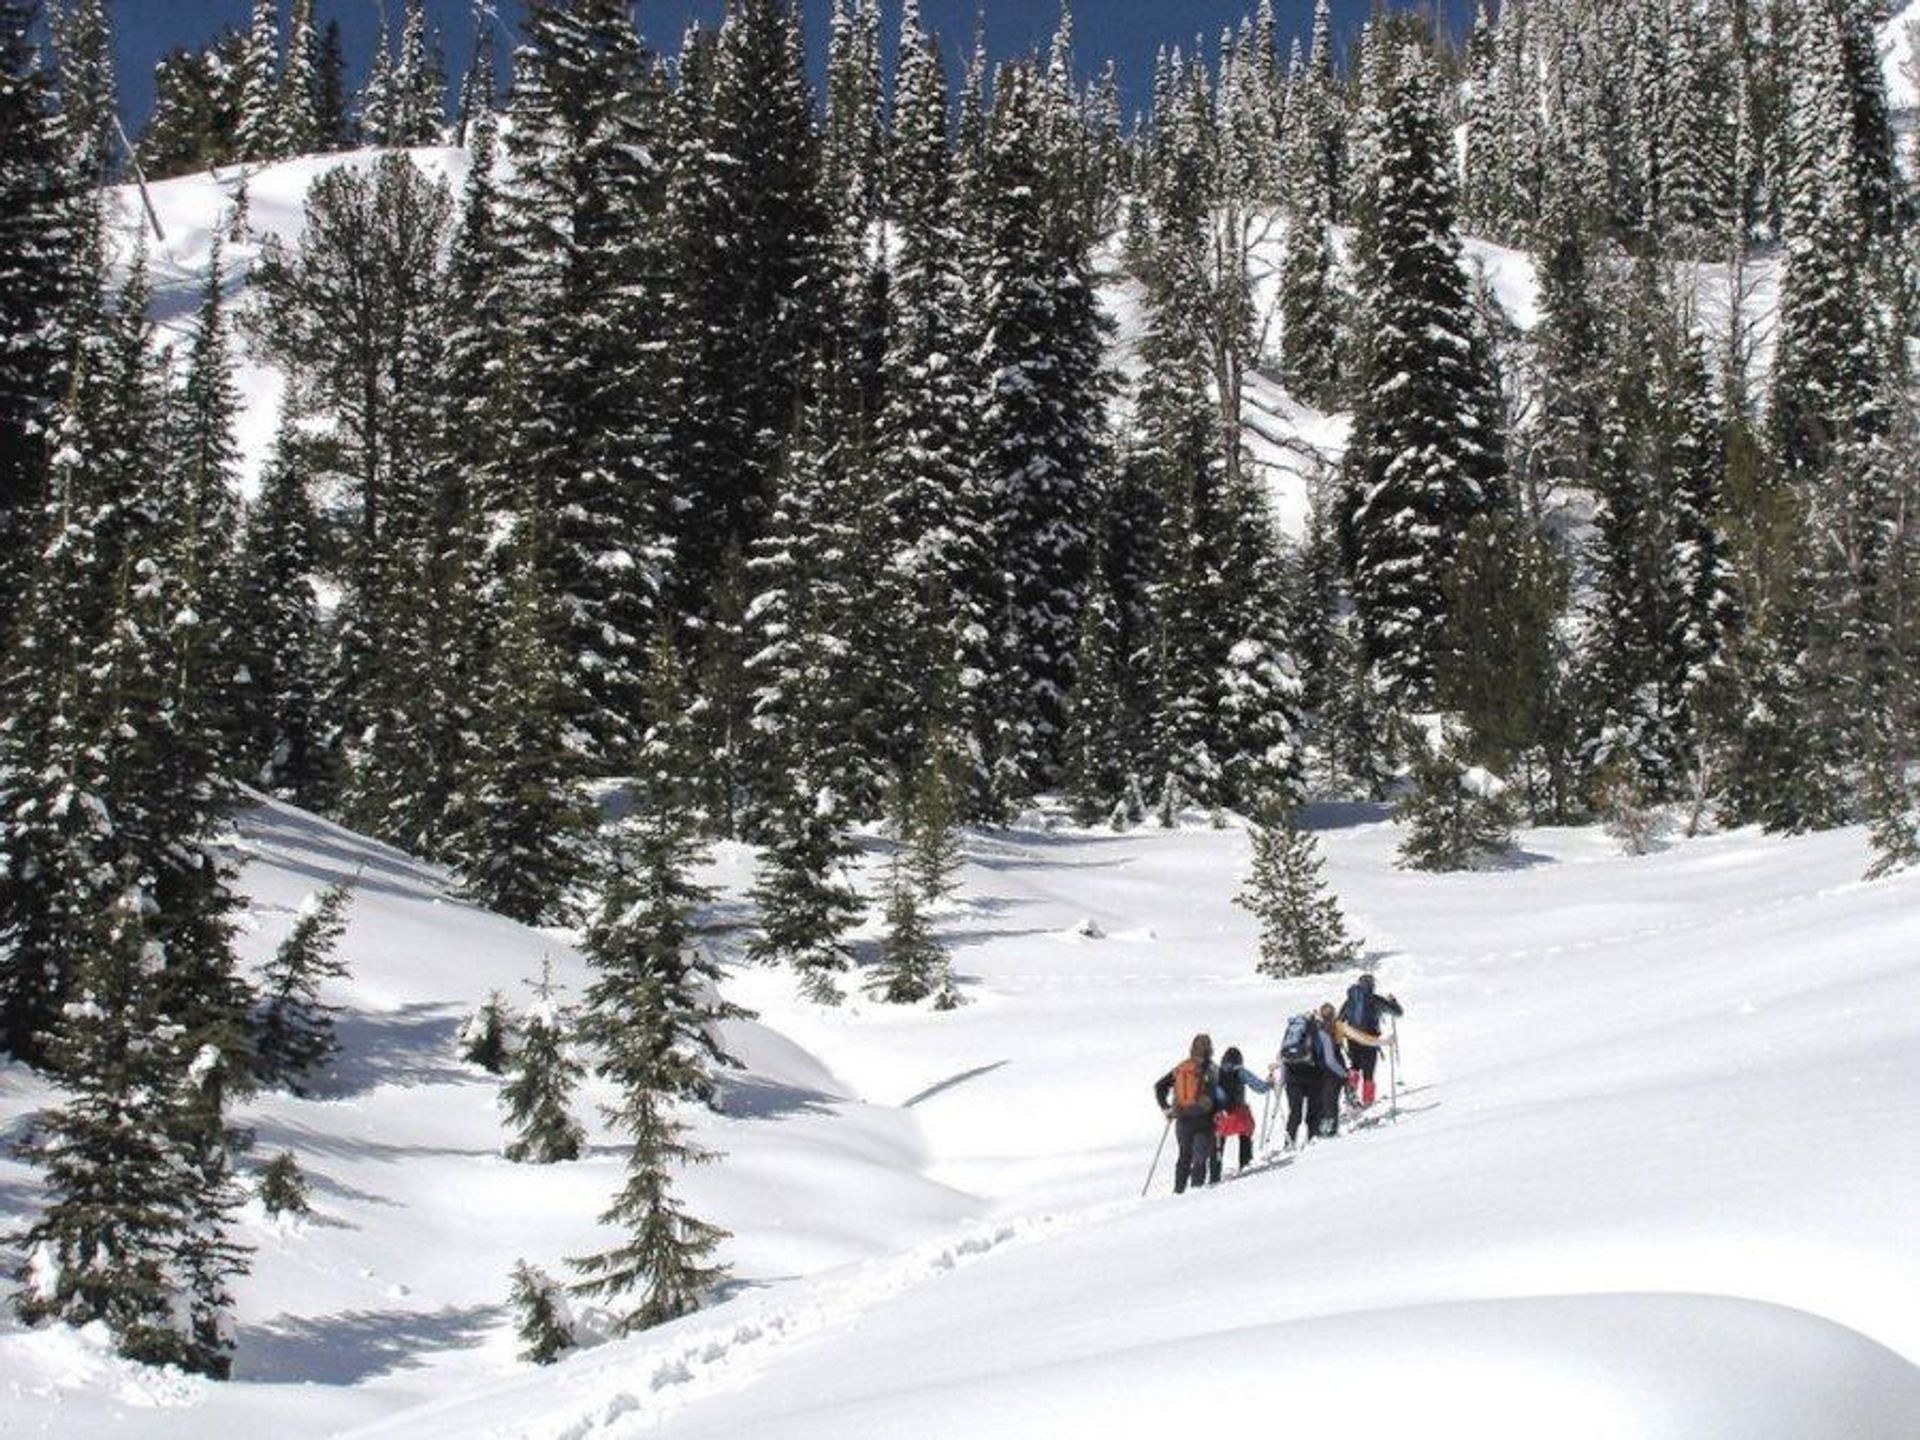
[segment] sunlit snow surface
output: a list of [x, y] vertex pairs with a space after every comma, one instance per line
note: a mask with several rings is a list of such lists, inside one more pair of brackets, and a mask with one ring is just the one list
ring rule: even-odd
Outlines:
[[[252, 960], [278, 943], [310, 889], [356, 875], [340, 1071], [313, 1100], [267, 1097], [243, 1109], [263, 1157], [290, 1147], [311, 1179], [316, 1215], [295, 1223], [246, 1214], [255, 1272], [241, 1287], [238, 1381], [222, 1386], [139, 1370], [83, 1334], [0, 1330], [7, 1435], [322, 1435], [374, 1424], [389, 1435], [823, 1436], [1165, 1434], [1207, 1398], [1339, 1424], [1356, 1412], [1410, 1434], [1535, 1434], [1542, 1413], [1565, 1435], [1912, 1437], [1920, 1426], [1920, 1266], [1911, 1199], [1920, 1189], [1920, 875], [1861, 883], [1867, 848], [1857, 830], [1789, 841], [1736, 832], [1629, 860], [1595, 831], [1525, 831], [1516, 868], [1477, 876], [1415, 876], [1393, 868], [1396, 829], [1367, 807], [1312, 810], [1336, 885], [1382, 980], [1406, 1002], [1401, 1114], [1201, 1195], [1137, 1197], [1161, 1129], [1148, 1088], [1201, 1028], [1259, 1061], [1273, 1052], [1285, 1014], [1336, 993], [1344, 979], [1273, 984], [1251, 974], [1252, 922], [1229, 901], [1247, 861], [1244, 834], [1205, 825], [1119, 836], [1042, 825], [969, 835], [963, 897], [938, 916], [972, 1004], [947, 1016], [856, 1001], [836, 1012], [801, 1005], [784, 973], [737, 971], [728, 992], [761, 1013], [729, 1037], [749, 1069], [730, 1084], [727, 1116], [696, 1116], [698, 1138], [727, 1157], [682, 1179], [693, 1207], [728, 1227], [735, 1284], [706, 1312], [538, 1371], [518, 1364], [504, 1297], [516, 1258], [554, 1268], [606, 1241], [594, 1220], [619, 1181], [623, 1156], [601, 1128], [580, 1164], [518, 1167], [503, 1160], [494, 1084], [454, 1058], [453, 1031], [494, 987], [522, 1005], [544, 958], [574, 995], [586, 973], [565, 939], [511, 925], [449, 897], [438, 873], [295, 811], [264, 806], [243, 825]], [[16, 1137], [46, 1092], [18, 1069], [0, 1073], [0, 1122]], [[0, 1225], [24, 1219], [37, 1191], [32, 1171], [0, 1162]], [[711, 877], [737, 898], [751, 874], [747, 852], [723, 847]], [[887, 842], [870, 838], [863, 864], [875, 879]], [[744, 913], [730, 898], [710, 918], [723, 927]]]

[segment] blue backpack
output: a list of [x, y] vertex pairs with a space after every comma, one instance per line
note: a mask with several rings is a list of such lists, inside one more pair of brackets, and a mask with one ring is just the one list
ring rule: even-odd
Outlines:
[[1374, 993], [1357, 983], [1349, 987], [1341, 1018], [1348, 1024], [1369, 1033], [1377, 1033], [1379, 1026], [1379, 1005]]
[[1312, 1020], [1306, 1015], [1296, 1015], [1288, 1020], [1280, 1051], [1280, 1059], [1284, 1064], [1291, 1065], [1309, 1066], [1315, 1063], [1314, 1046], [1314, 1032], [1316, 1028]]

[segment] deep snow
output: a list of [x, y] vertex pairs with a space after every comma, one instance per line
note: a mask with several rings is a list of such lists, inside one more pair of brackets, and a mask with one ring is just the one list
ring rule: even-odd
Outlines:
[[[517, 1364], [504, 1295], [515, 1258], [551, 1266], [592, 1247], [622, 1159], [599, 1129], [588, 1160], [549, 1168], [505, 1163], [492, 1082], [453, 1058], [453, 1029], [496, 986], [520, 1004], [545, 957], [575, 994], [585, 973], [565, 938], [517, 927], [450, 898], [433, 870], [297, 812], [269, 805], [244, 823], [255, 958], [275, 944], [308, 890], [358, 871], [341, 1073], [320, 1098], [269, 1097], [244, 1113], [265, 1154], [290, 1146], [313, 1179], [317, 1216], [285, 1226], [248, 1214], [256, 1273], [242, 1286], [239, 1380], [224, 1387], [139, 1371], [69, 1333], [0, 1331], [8, 1434], [316, 1434], [582, 1436], [667, 1431], [677, 1436], [1156, 1435], [1208, 1402], [1425, 1434], [1551, 1434], [1901, 1437], [1920, 1433], [1920, 1262], [1910, 1207], [1920, 1173], [1918, 876], [1859, 882], [1867, 851], [1855, 830], [1793, 841], [1729, 833], [1630, 860], [1592, 831], [1527, 831], [1517, 867], [1487, 875], [1417, 876], [1393, 868], [1394, 826], [1366, 806], [1314, 810], [1333, 878], [1385, 984], [1407, 1001], [1401, 1113], [1199, 1196], [1136, 1198], [1161, 1127], [1147, 1091], [1197, 1028], [1268, 1057], [1286, 1013], [1335, 992], [1346, 977], [1275, 984], [1252, 975], [1252, 921], [1230, 902], [1247, 857], [1239, 830], [1080, 832], [1041, 824], [970, 835], [963, 898], [939, 918], [973, 1004], [948, 1016], [857, 1000], [838, 1012], [802, 1005], [784, 973], [736, 970], [728, 992], [761, 1013], [729, 1037], [750, 1067], [698, 1134], [727, 1158], [683, 1178], [694, 1206], [732, 1230], [733, 1285], [704, 1313], [540, 1371]], [[0, 1081], [0, 1118], [14, 1134], [44, 1093], [16, 1068]], [[34, 1176], [1, 1163], [0, 1200], [9, 1227], [32, 1201]], [[725, 846], [711, 877], [739, 896], [751, 856]], [[744, 914], [730, 898], [711, 917], [723, 928]]]

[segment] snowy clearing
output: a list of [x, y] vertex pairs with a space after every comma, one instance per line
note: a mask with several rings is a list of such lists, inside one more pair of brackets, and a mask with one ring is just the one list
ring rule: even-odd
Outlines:
[[[1355, 1412], [1416, 1434], [1533, 1434], [1551, 1405], [1557, 1435], [1899, 1436], [1920, 1432], [1920, 1255], [1910, 1199], [1920, 1178], [1918, 876], [1859, 883], [1867, 848], [1857, 831], [1784, 842], [1738, 832], [1628, 860], [1594, 831], [1525, 831], [1518, 865], [1497, 873], [1432, 877], [1394, 869], [1395, 828], [1365, 806], [1314, 811], [1332, 877], [1382, 979], [1407, 1002], [1401, 1113], [1199, 1196], [1136, 1198], [1160, 1130], [1148, 1089], [1200, 1028], [1264, 1061], [1288, 1012], [1336, 993], [1347, 977], [1274, 984], [1251, 974], [1252, 921], [1230, 903], [1246, 853], [1239, 830], [1089, 832], [1028, 826], [970, 835], [964, 899], [939, 917], [972, 1004], [948, 1016], [857, 1001], [836, 1012], [800, 1004], [785, 973], [737, 971], [729, 993], [761, 1014], [730, 1037], [749, 1067], [697, 1135], [727, 1158], [683, 1177], [692, 1208], [727, 1226], [734, 1283], [706, 1312], [542, 1370], [520, 1365], [504, 1299], [514, 1259], [553, 1268], [593, 1247], [623, 1160], [598, 1129], [587, 1160], [547, 1168], [506, 1163], [492, 1080], [453, 1057], [454, 1028], [495, 987], [521, 1005], [544, 957], [576, 994], [585, 972], [565, 938], [517, 927], [448, 897], [439, 873], [298, 812], [267, 806], [245, 822], [250, 959], [267, 954], [309, 889], [360, 873], [348, 938], [344, 1061], [324, 1095], [264, 1098], [241, 1112], [265, 1156], [290, 1147], [312, 1180], [316, 1215], [285, 1224], [248, 1212], [255, 1273], [240, 1287], [238, 1380], [223, 1386], [127, 1366], [86, 1335], [0, 1331], [0, 1376], [12, 1435], [324, 1434], [578, 1436], [661, 1432], [690, 1436], [1159, 1434], [1188, 1411], [1203, 1376], [1244, 1404], [1335, 1423]], [[16, 1068], [0, 1078], [0, 1121], [14, 1138], [47, 1095]], [[34, 1200], [32, 1172], [0, 1162], [0, 1212], [11, 1229]], [[751, 855], [727, 846], [715, 861], [735, 919]], [[1367, 1366], [1363, 1401], [1335, 1381]]]

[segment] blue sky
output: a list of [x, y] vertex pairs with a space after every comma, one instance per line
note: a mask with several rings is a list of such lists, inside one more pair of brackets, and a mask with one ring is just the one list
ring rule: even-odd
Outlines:
[[[1163, 44], [1189, 44], [1196, 33], [1212, 40], [1255, 8], [1259, 0], [1075, 0], [1076, 52], [1082, 69], [1091, 73], [1112, 57], [1119, 65], [1128, 110], [1145, 102], [1155, 50]], [[251, 0], [106, 0], [116, 31], [123, 108], [132, 128], [144, 122], [151, 102], [151, 70], [156, 59], [175, 46], [205, 44], [225, 25], [245, 26]], [[977, 14], [983, 18], [989, 51], [997, 57], [1019, 54], [1046, 43], [1058, 19], [1058, 0], [922, 0], [923, 18], [953, 56], [968, 46]], [[672, 51], [690, 18], [717, 23], [725, 0], [638, 0], [636, 9], [644, 35], [658, 48]], [[350, 64], [362, 68], [378, 30], [382, 7], [398, 17], [404, 0], [317, 0], [321, 19], [337, 18], [345, 31]], [[463, 71], [472, 42], [471, 0], [428, 0], [429, 13], [439, 26], [451, 75]], [[1314, 0], [1274, 0], [1282, 36], [1307, 33]], [[1356, 31], [1373, 0], [1334, 0], [1335, 29], [1342, 37]], [[809, 37], [816, 50], [822, 47], [831, 0], [805, 0]], [[492, 0], [509, 33], [517, 22], [520, 0]], [[889, 33], [897, 22], [900, 0], [882, 0]], [[1472, 0], [1439, 0], [1450, 12], [1469, 12]]]

